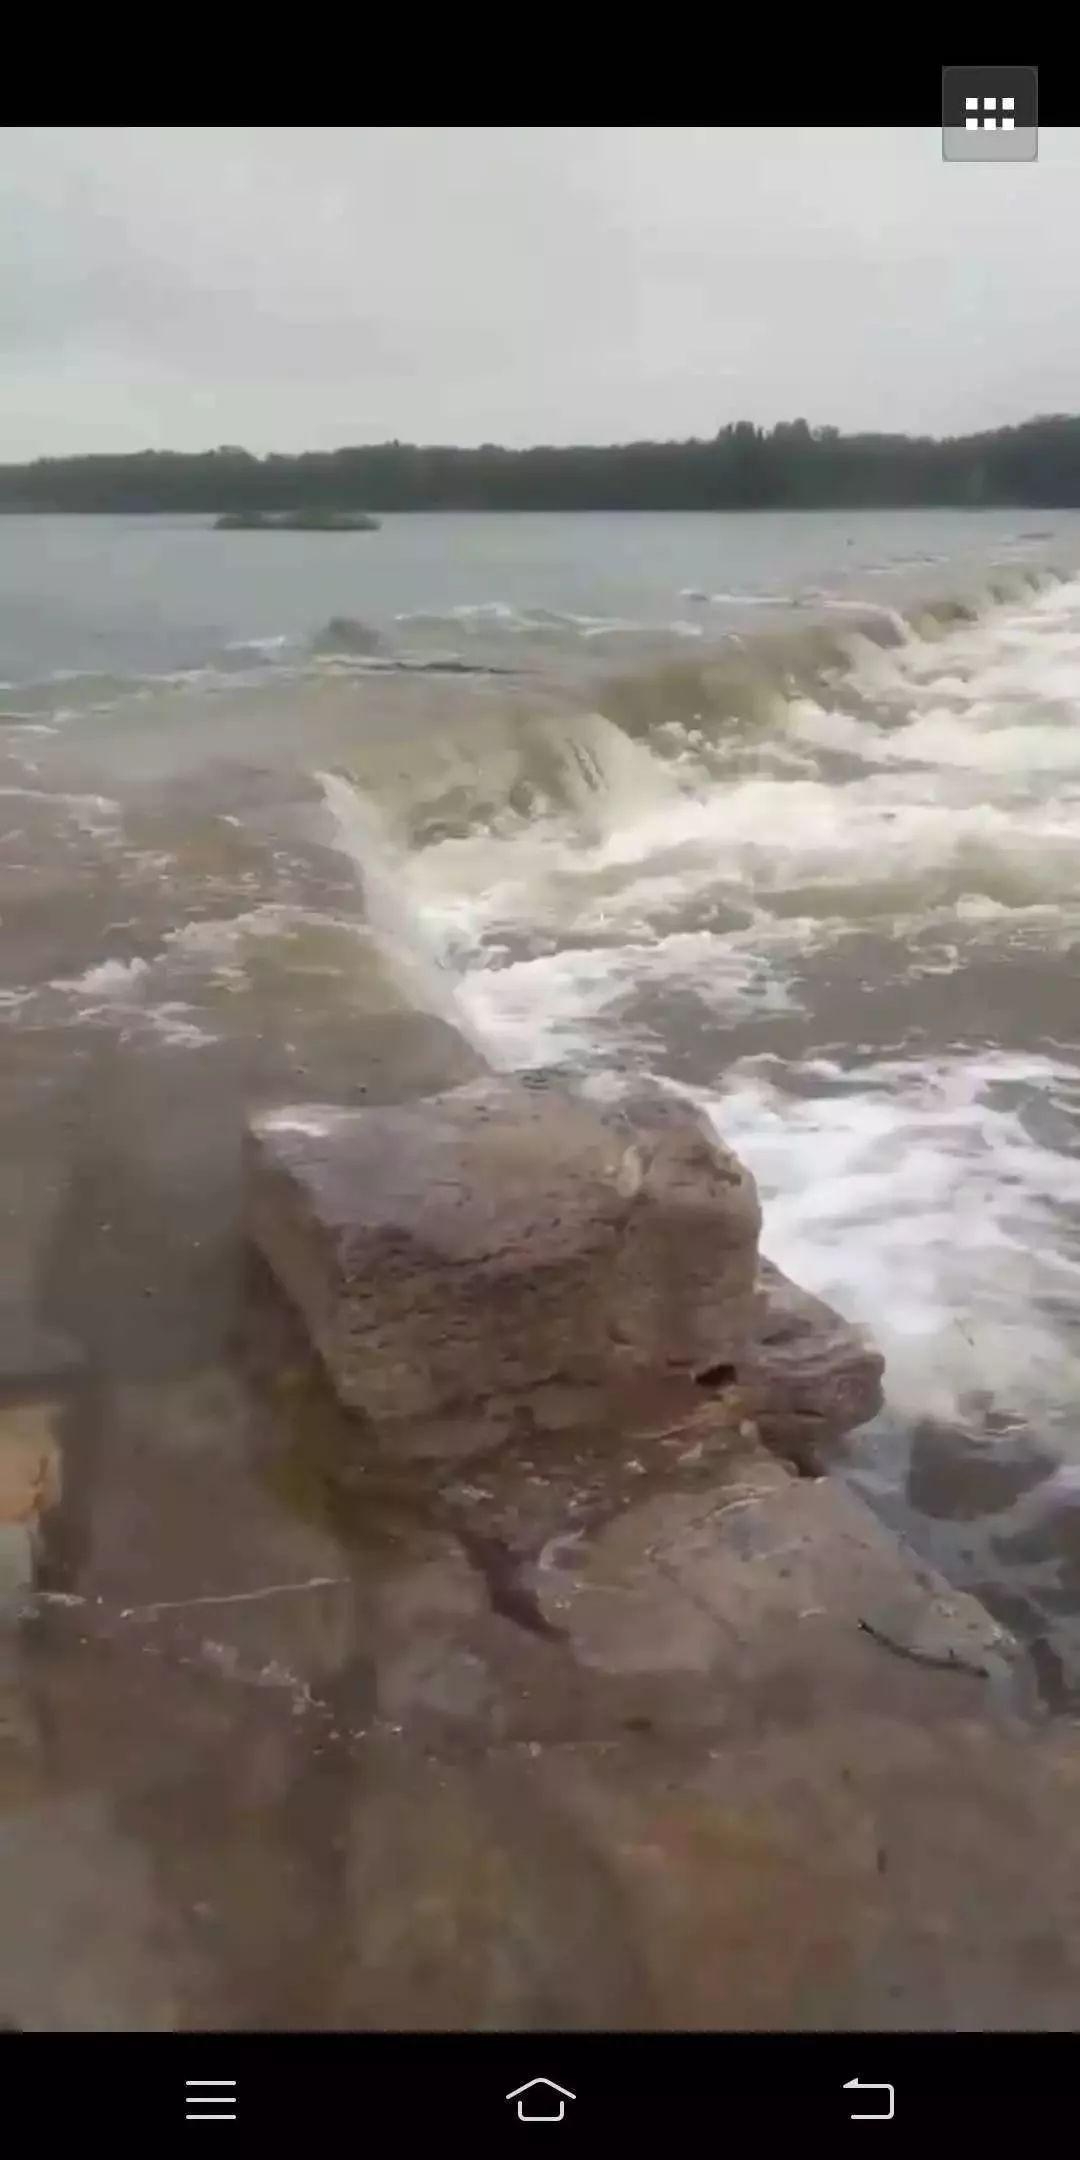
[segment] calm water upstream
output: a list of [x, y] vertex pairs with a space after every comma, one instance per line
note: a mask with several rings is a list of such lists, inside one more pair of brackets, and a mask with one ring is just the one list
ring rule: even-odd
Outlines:
[[[976, 1586], [1030, 1643], [1046, 1702], [1076, 1703], [1080, 1675], [1080, 516], [927, 514], [396, 518], [375, 535], [218, 534], [193, 520], [0, 518], [0, 1263], [10, 1369], [31, 1368], [42, 1329], [65, 1336], [82, 1360], [66, 1406], [65, 1509], [51, 1566], [62, 1593], [103, 1600], [142, 1563], [147, 1603], [220, 1586], [237, 1557], [199, 1481], [249, 1477], [263, 1400], [235, 1348], [242, 1255], [235, 1227], [237, 1135], [251, 1102], [394, 1091], [440, 1084], [460, 1042], [505, 1069], [647, 1070], [694, 1094], [757, 1174], [765, 1201], [764, 1248], [797, 1279], [873, 1329], [887, 1357], [887, 1414], [857, 1438], [849, 1474], [956, 1581]], [[72, 1810], [112, 1746], [101, 1668], [72, 1677], [68, 1643], [35, 1651], [54, 1754], [25, 1775], [44, 1810]], [[334, 1576], [341, 1523], [302, 1461], [286, 1496], [311, 1544], [299, 1560], [269, 1515], [251, 1534], [264, 1566]], [[334, 1793], [307, 1788], [290, 1802], [310, 1871], [302, 1894], [331, 1922], [336, 1894], [319, 1855]], [[229, 2015], [297, 2018], [288, 1987], [266, 2007], [234, 1951]], [[108, 1875], [115, 1832], [84, 1798], [79, 1868]], [[273, 1686], [299, 1716], [308, 1685], [284, 1636]], [[180, 1831], [156, 1835], [157, 1867], [183, 1875]], [[170, 1786], [178, 1825], [210, 1770]], [[144, 1860], [130, 1860], [125, 1897], [150, 1904]], [[180, 1525], [172, 1563], [150, 1527], [161, 1512]], [[101, 1501], [130, 1457], [129, 1508]], [[380, 1533], [384, 1558], [401, 1536], [395, 1499]], [[395, 1731], [411, 1716], [404, 1649]], [[243, 1936], [265, 1890], [254, 1860]], [[126, 1834], [136, 1835], [146, 1794], [127, 1795]], [[205, 1580], [180, 1556], [205, 1537]], [[217, 1662], [248, 1671], [232, 1638]]]

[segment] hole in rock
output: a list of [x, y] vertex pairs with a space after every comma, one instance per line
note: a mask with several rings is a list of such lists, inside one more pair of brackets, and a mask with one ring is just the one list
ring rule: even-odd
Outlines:
[[736, 1365], [726, 1362], [721, 1362], [699, 1371], [695, 1376], [696, 1385], [709, 1389], [718, 1389], [733, 1384], [737, 1379]]

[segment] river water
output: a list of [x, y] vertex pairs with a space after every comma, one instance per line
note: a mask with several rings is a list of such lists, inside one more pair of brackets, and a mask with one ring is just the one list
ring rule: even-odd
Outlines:
[[[764, 1249], [797, 1279], [873, 1330], [887, 1358], [887, 1410], [854, 1441], [846, 1474], [958, 1582], [975, 1586], [1030, 1644], [1046, 1703], [1074, 1703], [1080, 1684], [1080, 517], [938, 514], [398, 518], [374, 535], [217, 534], [195, 519], [0, 520], [0, 965], [2, 1251], [14, 1371], [43, 1327], [72, 1341], [91, 1383], [72, 1424], [76, 1504], [54, 1579], [69, 1589], [114, 1533], [94, 1517], [94, 1477], [138, 1399], [142, 1458], [174, 1447], [177, 1387], [225, 1355], [241, 1263], [233, 1203], [239, 1123], [251, 1103], [378, 1093], [437, 1086], [475, 1053], [504, 1069], [647, 1070], [694, 1095], [758, 1176], [765, 1204]], [[129, 1567], [144, 1523], [114, 1531]]]

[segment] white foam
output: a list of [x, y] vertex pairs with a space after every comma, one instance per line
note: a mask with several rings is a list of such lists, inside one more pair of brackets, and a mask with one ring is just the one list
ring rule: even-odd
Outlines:
[[[77, 979], [59, 979], [13, 995], [0, 994], [0, 1017], [6, 1010], [18, 1022], [28, 1011], [30, 1024], [54, 1024], [58, 1019], [76, 1028], [109, 1028], [122, 1042], [155, 1036], [169, 1047], [190, 1051], [214, 1043], [219, 1038], [193, 1017], [194, 1007], [181, 1001], [148, 1002], [147, 986], [152, 964], [138, 959], [129, 963], [110, 961], [99, 963]], [[65, 1000], [58, 1010], [55, 997]]]
[[257, 1121], [258, 1128], [270, 1132], [293, 1132], [307, 1137], [326, 1138], [332, 1133], [336, 1120], [331, 1109], [320, 1115], [307, 1106], [298, 1109], [288, 1108], [266, 1114]]
[[951, 804], [885, 775], [841, 786], [800, 779], [757, 778], [673, 800], [623, 825], [590, 849], [556, 820], [508, 842], [486, 836], [445, 845], [406, 867], [410, 899], [452, 951], [476, 951], [485, 938], [520, 925], [586, 941], [598, 931], [635, 935], [695, 906], [727, 902], [763, 918], [776, 906], [789, 915], [791, 894], [799, 895], [798, 913], [845, 929], [861, 915], [930, 913], [944, 902], [980, 892], [1016, 906], [1080, 899], [1080, 800], [1056, 798], [1013, 807], [975, 802]]
[[273, 653], [281, 650], [295, 641], [288, 632], [272, 635], [254, 636], [229, 640], [224, 648], [229, 651], [245, 652], [247, 651]]
[[73, 979], [58, 979], [49, 987], [77, 995], [103, 998], [125, 999], [150, 972], [150, 964], [143, 958], [136, 958], [126, 961], [110, 958], [91, 967], [80, 977]]
[[[120, 804], [110, 799], [94, 794], [73, 794], [54, 791], [39, 787], [6, 786], [0, 788], [0, 797], [42, 801], [65, 811], [72, 816], [89, 815], [110, 820], [120, 815]], [[38, 770], [36, 766], [31, 768], [27, 763], [26, 769]]]
[[733, 604], [741, 606], [781, 607], [798, 604], [793, 596], [789, 594], [717, 591], [708, 596], [714, 604], [721, 605]]
[[735, 1068], [722, 1095], [695, 1094], [758, 1178], [765, 1202], [764, 1248], [796, 1279], [872, 1330], [886, 1356], [890, 1401], [904, 1413], [952, 1417], [972, 1389], [990, 1389], [1000, 1403], [1062, 1405], [1080, 1399], [1080, 1357], [1052, 1316], [1055, 1304], [1080, 1296], [1080, 1255], [1074, 1211], [1080, 1203], [1080, 1163], [1033, 1138], [1017, 1105], [1039, 1099], [1074, 1106], [1080, 1087], [1076, 1067], [1043, 1057], [989, 1052], [969, 1058], [871, 1064], [845, 1071], [822, 1060], [794, 1070], [830, 1092], [794, 1095], [768, 1060]]
[[[800, 739], [821, 748], [845, 751], [873, 764], [905, 763], [966, 768], [986, 774], [1019, 776], [1080, 771], [1080, 732], [1074, 714], [1064, 714], [1054, 723], [995, 724], [970, 712], [962, 716], [943, 708], [923, 714], [899, 728], [880, 727], [841, 711], [823, 709], [808, 700], [798, 700], [790, 708], [790, 726]], [[950, 685], [940, 681], [933, 686], [938, 695]]]
[[407, 996], [419, 1006], [468, 1033], [469, 1017], [460, 1003], [456, 978], [445, 964], [439, 944], [429, 936], [421, 915], [408, 902], [405, 860], [391, 842], [375, 805], [340, 773], [317, 774], [326, 801], [334, 842], [360, 872], [367, 921], [389, 970]]
[[149, 1028], [170, 1047], [183, 1050], [196, 1050], [214, 1044], [218, 1039], [215, 1034], [190, 1017], [193, 1008], [179, 1001], [168, 1001], [147, 1009], [142, 1017]]
[[191, 921], [166, 934], [165, 943], [171, 954], [180, 959], [209, 964], [213, 968], [228, 969], [242, 940], [272, 938], [286, 934], [301, 921], [329, 922], [337, 919], [308, 913], [301, 909], [280, 903], [263, 903], [232, 916]]
[[475, 1034], [491, 1061], [503, 1070], [549, 1063], [567, 1063], [581, 1070], [612, 1053], [613, 1042], [620, 1056], [662, 1052], [663, 1045], [650, 1026], [632, 1016], [633, 1001], [641, 991], [658, 985], [670, 993], [691, 993], [707, 1011], [732, 1019], [754, 1013], [793, 1010], [793, 995], [778, 974], [750, 946], [700, 931], [673, 934], [647, 945], [630, 943], [606, 948], [569, 949], [500, 966], [474, 967], [462, 980], [459, 994]]
[[230, 989], [245, 985], [248, 980], [249, 945], [294, 940], [311, 933], [324, 933], [327, 939], [368, 944], [371, 933], [365, 921], [290, 903], [264, 902], [231, 916], [202, 919], [186, 923], [165, 935], [163, 958], [170, 967], [206, 974]]
[[[876, 915], [891, 903], [910, 914], [921, 883], [929, 909], [964, 891], [1023, 907], [1080, 895], [1080, 724], [1080, 583], [1042, 595], [1026, 611], [1003, 610], [932, 643], [912, 637], [888, 651], [861, 637], [853, 639], [854, 678], [882, 713], [879, 721], [798, 698], [787, 709], [786, 732], [724, 744], [679, 720], [661, 723], [664, 760], [626, 739], [620, 776], [617, 729], [596, 737], [603, 783], [583, 786], [572, 831], [553, 818], [520, 834], [502, 852], [490, 835], [445, 854], [415, 881], [420, 904], [454, 909], [453, 934], [466, 949], [491, 928], [529, 922], [581, 934], [594, 921], [638, 923], [651, 908], [668, 914], [693, 896], [715, 894], [763, 908], [788, 893], [819, 894], [821, 915], [857, 916], [862, 894]], [[844, 785], [818, 776], [812, 758], [820, 750], [853, 753], [870, 770]], [[740, 759], [739, 777], [724, 779], [725, 762]]]

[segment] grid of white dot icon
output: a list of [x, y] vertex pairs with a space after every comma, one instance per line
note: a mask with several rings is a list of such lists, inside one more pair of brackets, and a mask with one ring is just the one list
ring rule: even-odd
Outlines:
[[965, 129], [1013, 130], [1015, 126], [1014, 113], [1015, 99], [1011, 97], [983, 96], [984, 97], [968, 96], [965, 100]]

